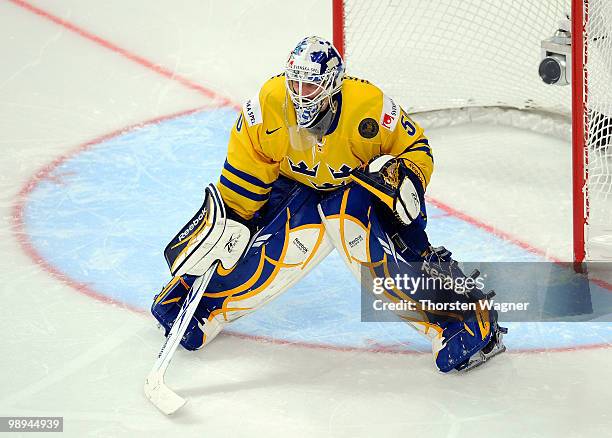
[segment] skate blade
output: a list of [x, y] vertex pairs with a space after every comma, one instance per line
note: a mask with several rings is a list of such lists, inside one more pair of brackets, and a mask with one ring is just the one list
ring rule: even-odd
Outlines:
[[464, 373], [474, 369], [489, 361], [494, 357], [506, 351], [506, 346], [504, 345], [498, 349], [493, 351], [484, 357], [482, 356], [478, 359], [468, 363], [466, 366], [457, 370]]

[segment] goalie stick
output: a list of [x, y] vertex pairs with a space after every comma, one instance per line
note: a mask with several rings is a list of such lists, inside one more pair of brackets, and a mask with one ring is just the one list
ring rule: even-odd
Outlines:
[[165, 372], [193, 317], [207, 287], [219, 264], [229, 270], [239, 261], [246, 248], [250, 239], [250, 231], [244, 224], [227, 218], [225, 206], [217, 189], [213, 183], [206, 186], [204, 203], [192, 219], [186, 224], [165, 249], [164, 254], [172, 275], [175, 276], [187, 273], [198, 276], [185, 299], [162, 347], [157, 360], [145, 381], [144, 388], [145, 395], [159, 410], [167, 415], [174, 413], [187, 402], [164, 384]]
[[193, 316], [205, 290], [219, 262], [215, 261], [205, 274], [196, 279], [180, 310], [178, 315], [158, 355], [158, 358], [145, 380], [144, 389], [145, 394], [150, 401], [162, 412], [167, 415], [171, 415], [183, 406], [187, 400], [181, 397], [173, 391], [165, 384], [164, 379], [165, 373], [180, 342]]

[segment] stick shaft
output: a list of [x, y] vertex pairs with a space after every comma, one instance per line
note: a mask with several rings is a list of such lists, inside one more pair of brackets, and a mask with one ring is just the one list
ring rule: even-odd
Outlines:
[[185, 300], [160, 352], [158, 358], [153, 367], [152, 372], [160, 372], [164, 374], [198, 306], [204, 292], [219, 262], [215, 262], [201, 277], [197, 278]]
[[145, 381], [144, 388], [145, 395], [157, 408], [165, 414], [169, 415], [175, 412], [185, 404], [186, 400], [181, 397], [169, 388], [164, 382], [165, 373], [180, 342], [185, 332], [218, 265], [218, 262], [214, 262], [204, 275], [196, 279], [182, 306], [176, 319], [161, 349], [157, 359]]

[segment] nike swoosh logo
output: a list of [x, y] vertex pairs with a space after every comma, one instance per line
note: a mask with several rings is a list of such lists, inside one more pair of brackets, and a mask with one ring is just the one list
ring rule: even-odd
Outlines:
[[271, 130], [266, 129], [266, 134], [270, 135], [271, 134], [275, 132], [280, 129], [281, 129], [281, 127], [277, 127], [279, 128], [274, 129], [270, 131]]

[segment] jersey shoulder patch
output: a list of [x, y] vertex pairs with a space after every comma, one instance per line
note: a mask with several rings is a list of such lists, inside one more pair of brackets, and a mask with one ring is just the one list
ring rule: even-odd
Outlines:
[[262, 123], [263, 121], [261, 106], [258, 94], [253, 97], [245, 102], [243, 106], [243, 111], [244, 117], [249, 127], [253, 127], [254, 126]]
[[400, 107], [391, 98], [386, 95], [383, 95], [383, 102], [382, 109], [379, 121], [379, 125], [384, 128], [388, 129], [390, 131], [394, 131], [400, 115]]

